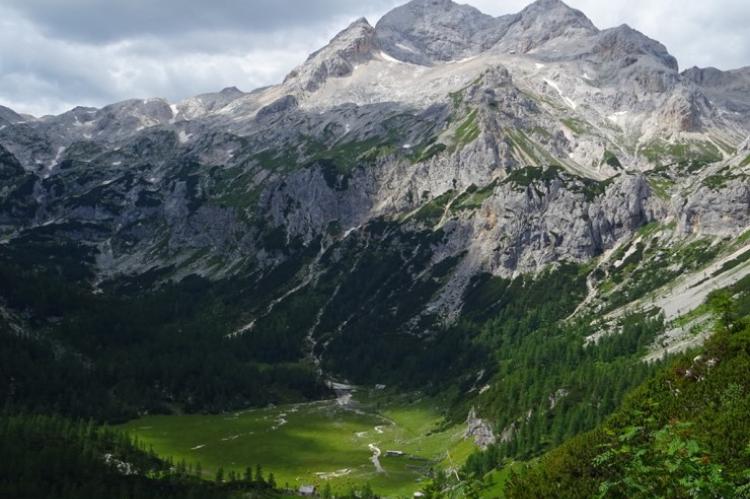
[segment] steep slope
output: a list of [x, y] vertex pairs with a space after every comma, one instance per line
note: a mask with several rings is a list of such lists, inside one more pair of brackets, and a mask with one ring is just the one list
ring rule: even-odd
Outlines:
[[[519, 13], [496, 18], [446, 0], [416, 0], [389, 13], [373, 27], [364, 18], [354, 22], [276, 85], [247, 93], [231, 88], [172, 104], [162, 99], [133, 100], [36, 119], [0, 109], [0, 254], [5, 271], [1, 307], [28, 317], [50, 354], [61, 349], [79, 360], [77, 374], [99, 379], [125, 414], [175, 404], [193, 410], [215, 410], [322, 395], [322, 373], [370, 384], [399, 384], [451, 393], [455, 419], [464, 417], [472, 401], [497, 435], [523, 435], [523, 416], [564, 387], [542, 382], [520, 400], [521, 381], [504, 385], [499, 375], [521, 361], [530, 380], [537, 375], [533, 353], [555, 359], [542, 341], [549, 332], [572, 353], [554, 366], [561, 373], [583, 360], [580, 377], [597, 370], [594, 354], [580, 351], [591, 338], [608, 338], [598, 350], [617, 373], [640, 359], [642, 342], [652, 343], [665, 326], [652, 317], [636, 319], [619, 344], [619, 318], [642, 312], [685, 271], [694, 277], [736, 250], [731, 240], [747, 230], [750, 201], [746, 71], [680, 70], [665, 46], [626, 26], [600, 30], [581, 13], [556, 0], [539, 0]], [[577, 391], [557, 421], [570, 422], [574, 411], [588, 411], [587, 420], [564, 431], [581, 431], [602, 418], [627, 386], [605, 394], [574, 380]], [[540, 298], [537, 287], [549, 278], [569, 296]], [[517, 445], [536, 453], [545, 445], [539, 433]], [[579, 325], [572, 331], [556, 324], [568, 317]], [[106, 365], [135, 357], [115, 372]], [[611, 324], [591, 321], [610, 313]], [[188, 307], [169, 307], [170, 300], [179, 300]], [[233, 389], [217, 386], [228, 377]]]
[[716, 335], [699, 351], [679, 357], [635, 390], [618, 410], [601, 426], [566, 443], [529, 466], [517, 467], [506, 489], [507, 497], [593, 497], [597, 495], [639, 497], [668, 496], [742, 497], [747, 494], [750, 463], [747, 452], [748, 432], [748, 351], [750, 347], [747, 324], [748, 312], [747, 279], [742, 286], [733, 288], [734, 298], [729, 294], [715, 295], [712, 308], [718, 317]]

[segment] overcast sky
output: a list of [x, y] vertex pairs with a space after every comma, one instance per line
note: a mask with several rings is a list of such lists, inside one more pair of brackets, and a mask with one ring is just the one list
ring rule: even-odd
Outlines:
[[[373, 25], [384, 12], [405, 1], [385, 0], [0, 0], [0, 104], [31, 114], [59, 113], [77, 105], [99, 106], [127, 98], [159, 96], [174, 100], [235, 85], [244, 91], [281, 81], [285, 74], [357, 17], [366, 16]], [[626, 23], [665, 44], [683, 68], [695, 65], [730, 69], [750, 65], [750, 0], [570, 0], [566, 3], [585, 12], [600, 29]], [[470, 0], [466, 2], [489, 14], [500, 15], [519, 11], [531, 0]]]

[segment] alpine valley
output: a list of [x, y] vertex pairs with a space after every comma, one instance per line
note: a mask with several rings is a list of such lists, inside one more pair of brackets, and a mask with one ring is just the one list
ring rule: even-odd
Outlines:
[[246, 93], [234, 87], [172, 103], [154, 97], [36, 118], [0, 106], [0, 397], [5, 407], [0, 418], [0, 497], [278, 497], [300, 494], [328, 497], [710, 497], [747, 497], [750, 492], [750, 103], [750, 69], [693, 68], [682, 70], [664, 45], [625, 25], [604, 30], [559, 0], [539, 0], [517, 13], [496, 18], [448, 0], [412, 0], [372, 24], [363, 18], [354, 22], [275, 85]]

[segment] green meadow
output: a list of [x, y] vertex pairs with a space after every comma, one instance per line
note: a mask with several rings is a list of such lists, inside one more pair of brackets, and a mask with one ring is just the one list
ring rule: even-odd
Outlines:
[[[212, 478], [221, 466], [226, 474], [233, 470], [241, 475], [247, 467], [261, 466], [265, 476], [273, 472], [277, 484], [295, 489], [302, 485], [315, 485], [322, 489], [328, 483], [335, 492], [369, 483], [375, 492], [388, 497], [410, 497], [421, 488], [421, 483], [431, 468], [460, 465], [474, 449], [473, 443], [463, 439], [463, 425], [446, 428], [439, 427], [442, 420], [438, 407], [428, 401], [413, 397], [392, 398], [370, 391], [355, 395], [352, 403], [343, 405], [334, 400], [249, 410], [217, 415], [161, 415], [144, 417], [121, 426], [161, 456], [194, 465], [199, 463], [206, 478]], [[379, 460], [382, 470], [378, 470], [372, 460], [375, 448], [381, 450]], [[402, 456], [389, 456], [386, 451], [398, 451]]]

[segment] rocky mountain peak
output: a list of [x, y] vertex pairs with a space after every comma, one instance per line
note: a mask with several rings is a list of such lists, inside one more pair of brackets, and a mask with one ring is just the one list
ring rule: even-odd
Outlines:
[[377, 38], [380, 45], [386, 52], [399, 59], [417, 64], [429, 65], [435, 62], [455, 60], [468, 57], [488, 48], [501, 38], [503, 32], [502, 25], [498, 20], [468, 5], [460, 5], [448, 0], [414, 0], [387, 13], [376, 25]]
[[602, 31], [593, 50], [604, 62], [620, 61], [623, 65], [631, 63], [632, 58], [643, 55], [651, 57], [669, 69], [676, 72], [678, 68], [678, 63], [663, 44], [644, 35], [626, 24]]
[[231, 96], [234, 95], [238, 96], [243, 94], [243, 92], [239, 90], [236, 86], [232, 86], [230, 87], [226, 87], [219, 92], [220, 94], [225, 95]]
[[11, 123], [16, 123], [24, 121], [24, 120], [19, 114], [12, 110], [4, 106], [0, 106], [0, 121], [4, 120]]
[[560, 0], [537, 0], [529, 5], [521, 11], [519, 15], [521, 19], [527, 22], [557, 18], [560, 24], [566, 24], [575, 25], [596, 32], [596, 28], [584, 13], [576, 9], [570, 7]]
[[513, 53], [525, 53], [541, 49], [546, 44], [554, 40], [566, 40], [587, 38], [599, 32], [594, 25], [582, 12], [572, 8], [558, 0], [539, 0], [529, 5], [518, 14], [498, 19], [507, 22], [508, 26], [504, 35], [498, 46], [500, 50]]
[[375, 35], [375, 30], [365, 18], [360, 18], [352, 23], [332, 39], [328, 45], [310, 55], [306, 62], [292, 71], [286, 78], [284, 83], [302, 90], [311, 92], [316, 90], [330, 77], [342, 77], [350, 74], [356, 64], [369, 60], [374, 53], [377, 46]]

